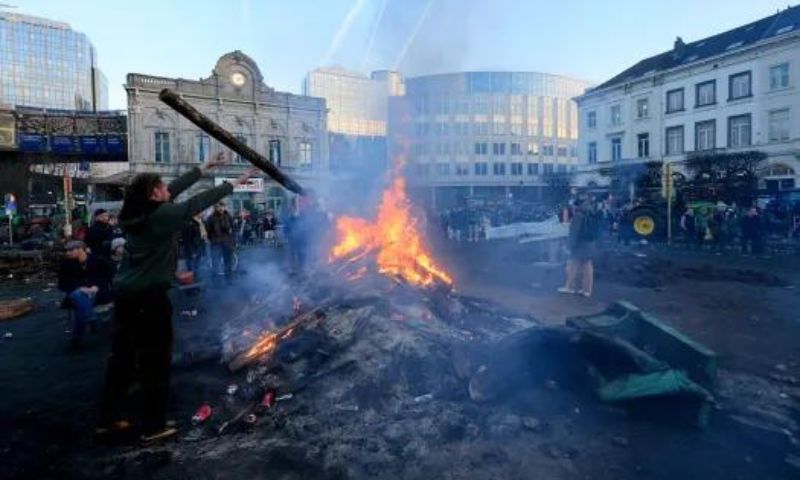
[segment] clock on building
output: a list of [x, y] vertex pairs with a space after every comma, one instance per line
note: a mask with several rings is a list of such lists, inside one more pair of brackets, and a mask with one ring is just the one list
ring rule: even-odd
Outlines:
[[232, 74], [231, 73], [230, 79], [233, 84], [240, 87], [244, 84], [246, 80], [245, 76], [241, 73], [240, 72], [236, 72]]

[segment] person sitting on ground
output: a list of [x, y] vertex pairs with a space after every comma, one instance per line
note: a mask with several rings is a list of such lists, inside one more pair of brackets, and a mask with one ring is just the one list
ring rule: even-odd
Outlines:
[[106, 257], [110, 257], [110, 243], [115, 238], [114, 227], [109, 223], [110, 217], [109, 213], [104, 209], [97, 209], [94, 214], [94, 222], [88, 230], [85, 241], [87, 246], [92, 253]]
[[[593, 258], [595, 254], [598, 231], [597, 220], [590, 204], [584, 200], [578, 199], [574, 205], [574, 212], [569, 228], [569, 234], [567, 242], [570, 257], [567, 262], [566, 269], [566, 279], [565, 286], [559, 288], [558, 292], [562, 293], [573, 294], [577, 293], [586, 297], [590, 297], [593, 289]], [[582, 274], [582, 285], [581, 289], [576, 289], [578, 272]]]
[[64, 256], [60, 264], [58, 278], [58, 288], [66, 294], [61, 306], [72, 310], [73, 325], [70, 349], [77, 349], [81, 347], [84, 333], [87, 325], [94, 330], [95, 324], [95, 306], [108, 304], [112, 301], [111, 288], [113, 271], [109, 264], [97, 255], [88, 253], [85, 245], [82, 241], [74, 240], [66, 243]]

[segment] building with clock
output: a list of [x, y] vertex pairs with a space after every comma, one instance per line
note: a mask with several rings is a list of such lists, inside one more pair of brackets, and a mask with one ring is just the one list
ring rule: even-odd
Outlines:
[[[264, 77], [255, 62], [241, 51], [233, 51], [219, 58], [209, 77], [196, 80], [159, 77], [134, 73], [128, 74], [125, 87], [128, 99], [129, 155], [129, 175], [141, 172], [158, 172], [168, 181], [189, 169], [205, 161], [225, 147], [220, 144], [158, 99], [159, 92], [167, 87], [181, 94], [185, 100], [298, 180], [305, 188], [320, 188], [330, 175], [325, 99], [275, 91], [264, 83]], [[235, 193], [232, 199], [233, 210], [243, 207], [280, 210], [288, 200], [287, 192], [268, 178], [258, 179]], [[232, 164], [199, 182], [197, 188], [207, 188], [226, 179], [238, 177], [249, 165], [246, 159], [235, 156]]]

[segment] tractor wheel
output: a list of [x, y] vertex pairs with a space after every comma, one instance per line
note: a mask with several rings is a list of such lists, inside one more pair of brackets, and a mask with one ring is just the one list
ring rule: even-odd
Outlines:
[[644, 239], [649, 241], [653, 241], [662, 237], [665, 230], [665, 221], [662, 215], [658, 214], [654, 208], [650, 207], [641, 207], [633, 209], [630, 213], [630, 228], [634, 238]]

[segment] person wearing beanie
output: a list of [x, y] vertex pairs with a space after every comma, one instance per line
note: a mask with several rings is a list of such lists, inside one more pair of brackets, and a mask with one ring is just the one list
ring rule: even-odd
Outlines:
[[95, 319], [95, 306], [107, 304], [111, 301], [111, 287], [113, 272], [109, 264], [87, 250], [83, 241], [74, 240], [66, 243], [64, 249], [64, 255], [59, 265], [58, 282], [58, 288], [66, 294], [61, 307], [71, 309], [73, 322], [71, 334], [70, 349], [75, 350], [80, 349], [86, 327], [93, 327]]
[[110, 244], [114, 237], [114, 227], [109, 224], [109, 220], [110, 216], [107, 210], [101, 208], [95, 211], [93, 217], [93, 222], [88, 231], [86, 238], [86, 242], [87, 246], [92, 253], [106, 258], [110, 257]]

